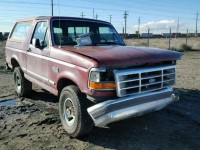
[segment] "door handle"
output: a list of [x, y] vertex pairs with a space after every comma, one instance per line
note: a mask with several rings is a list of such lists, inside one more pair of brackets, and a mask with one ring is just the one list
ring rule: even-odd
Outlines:
[[31, 51], [30, 47], [27, 51], [27, 52], [31, 52]]

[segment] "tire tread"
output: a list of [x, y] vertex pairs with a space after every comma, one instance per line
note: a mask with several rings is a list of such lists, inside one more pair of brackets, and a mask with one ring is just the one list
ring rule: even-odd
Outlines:
[[63, 89], [61, 93], [62, 96], [63, 91], [69, 91], [75, 96], [78, 103], [78, 108], [80, 111], [81, 115], [80, 122], [79, 121], [76, 129], [74, 133], [70, 134], [73, 137], [78, 137], [88, 134], [92, 129], [94, 124], [92, 120], [87, 111], [87, 102], [85, 94], [83, 94], [77, 86], [73, 85], [69, 85], [64, 88]]
[[15, 67], [14, 70], [14, 72], [18, 72], [19, 76], [20, 74], [21, 82], [21, 92], [16, 94], [19, 94], [17, 95], [21, 97], [26, 96], [29, 94], [32, 89], [32, 83], [25, 78], [23, 73], [20, 67]]

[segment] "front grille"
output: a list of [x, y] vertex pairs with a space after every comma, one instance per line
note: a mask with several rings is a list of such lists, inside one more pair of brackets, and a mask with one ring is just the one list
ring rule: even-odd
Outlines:
[[170, 86], [174, 85], [175, 81], [176, 71], [176, 66], [174, 65], [170, 66], [167, 66], [151, 68], [146, 68], [123, 70], [114, 70], [115, 78], [117, 85], [117, 95], [120, 97], [141, 93], [147, 92], [154, 91], [166, 88], [169, 86]]

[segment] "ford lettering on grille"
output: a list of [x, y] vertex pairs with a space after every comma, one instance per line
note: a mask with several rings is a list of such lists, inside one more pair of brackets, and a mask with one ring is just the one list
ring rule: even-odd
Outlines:
[[156, 81], [155, 78], [151, 78], [153, 79], [149, 79], [149, 83], [154, 83]]

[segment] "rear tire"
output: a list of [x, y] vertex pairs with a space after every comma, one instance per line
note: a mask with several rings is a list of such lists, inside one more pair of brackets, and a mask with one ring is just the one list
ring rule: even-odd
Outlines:
[[27, 96], [32, 89], [32, 83], [25, 78], [22, 71], [21, 71], [20, 67], [15, 67], [14, 70], [13, 75], [14, 81], [14, 85], [17, 95], [21, 97], [23, 96]]
[[87, 111], [87, 101], [86, 96], [82, 93], [81, 92], [78, 87], [74, 85], [70, 85], [70, 86], [65, 87], [62, 91], [60, 95], [59, 104], [59, 112], [62, 124], [64, 128], [69, 135], [73, 137], [79, 137], [87, 134], [91, 131], [93, 126], [93, 122], [89, 115]]

